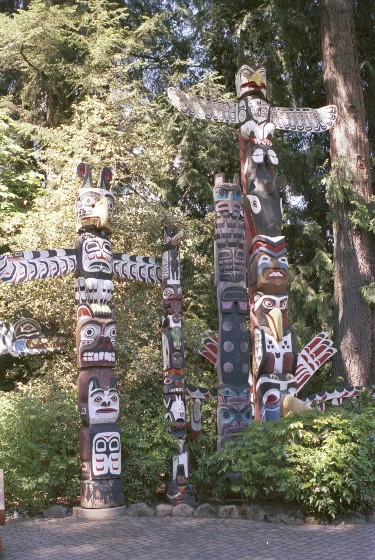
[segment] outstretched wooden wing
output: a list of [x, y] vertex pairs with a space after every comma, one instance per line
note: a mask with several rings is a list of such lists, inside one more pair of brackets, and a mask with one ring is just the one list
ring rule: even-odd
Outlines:
[[197, 96], [192, 96], [175, 88], [171, 87], [168, 90], [168, 96], [173, 106], [183, 113], [190, 117], [195, 118], [235, 124], [239, 124], [239, 106], [237, 102], [230, 102]]
[[77, 265], [77, 255], [75, 249], [57, 249], [55, 250], [25, 251], [19, 251], [15, 253], [6, 255], [0, 255], [0, 281], [15, 283], [43, 279], [51, 277], [64, 276], [75, 272]]
[[270, 107], [270, 119], [275, 128], [288, 131], [319, 132], [324, 132], [333, 126], [337, 118], [337, 107], [334, 105], [328, 105], [318, 109], [302, 108], [294, 108]]
[[338, 351], [333, 346], [333, 342], [328, 337], [328, 335], [325, 331], [316, 336], [303, 348], [298, 357], [297, 366], [295, 377], [295, 381], [297, 382], [297, 391], [298, 393], [320, 367]]
[[117, 253], [113, 253], [114, 265], [114, 275], [121, 280], [131, 280], [156, 284], [161, 284], [161, 263], [153, 257], [147, 257]]

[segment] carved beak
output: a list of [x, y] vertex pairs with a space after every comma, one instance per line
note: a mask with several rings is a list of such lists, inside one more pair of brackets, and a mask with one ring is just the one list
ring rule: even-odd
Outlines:
[[266, 316], [271, 330], [274, 337], [277, 341], [281, 341], [283, 338], [283, 326], [282, 313], [279, 308], [273, 308]]
[[96, 216], [100, 219], [100, 225], [105, 226], [108, 224], [108, 211], [109, 213], [108, 206], [108, 201], [107, 197], [103, 197], [96, 203], [94, 208], [93, 215]]
[[256, 71], [248, 80], [249, 83], [254, 82], [257, 86], [261, 86], [262, 84], [262, 79], [260, 73]]

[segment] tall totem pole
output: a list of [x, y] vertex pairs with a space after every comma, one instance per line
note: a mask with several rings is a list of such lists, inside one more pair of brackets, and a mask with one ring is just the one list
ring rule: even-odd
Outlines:
[[163, 244], [162, 270], [163, 303], [162, 326], [163, 372], [163, 397], [165, 416], [169, 422], [169, 430], [175, 439], [176, 453], [172, 459], [172, 469], [171, 477], [166, 486], [166, 498], [173, 504], [184, 503], [194, 505], [196, 499], [193, 487], [189, 483], [189, 473], [188, 448], [186, 443], [187, 427], [185, 401], [184, 363], [184, 350], [182, 308], [181, 269], [179, 250], [179, 245], [183, 232], [176, 229], [172, 230], [168, 227], [164, 229]]
[[[255, 411], [255, 418], [264, 421], [276, 419], [288, 408], [297, 409], [304, 406], [295, 397], [299, 389], [296, 371], [307, 380], [335, 351], [325, 333], [319, 335], [305, 347], [299, 356], [297, 350], [294, 328], [289, 326], [286, 312], [288, 300], [288, 265], [286, 239], [281, 235], [282, 211], [278, 189], [278, 178], [276, 174], [278, 158], [272, 147], [272, 136], [275, 129], [305, 132], [322, 132], [328, 130], [335, 122], [337, 115], [336, 107], [332, 105], [317, 109], [302, 108], [298, 109], [271, 107], [266, 100], [266, 70], [262, 67], [255, 70], [244, 64], [236, 75], [237, 102], [226, 102], [210, 98], [194, 97], [170, 87], [168, 93], [171, 102], [178, 110], [191, 117], [238, 125], [241, 162], [241, 179], [244, 204], [247, 278], [252, 346], [253, 388]], [[218, 355], [223, 351], [219, 342]]]
[[21, 251], [8, 255], [0, 255], [0, 280], [9, 283], [30, 281], [75, 273], [75, 302], [77, 306], [77, 361], [80, 372], [78, 379], [78, 395], [79, 411], [83, 425], [80, 435], [80, 454], [82, 461], [81, 506], [87, 509], [98, 509], [122, 506], [124, 499], [121, 472], [121, 456], [120, 435], [116, 423], [119, 412], [117, 381], [114, 371], [116, 356], [115, 352], [116, 330], [113, 308], [109, 305], [114, 291], [113, 278], [141, 281], [161, 284], [160, 264], [153, 258], [117, 253], [113, 253], [109, 237], [114, 208], [114, 197], [110, 191], [111, 171], [105, 167], [101, 172], [97, 187], [93, 186], [90, 166], [83, 163], [77, 167], [77, 174], [83, 181], [78, 193], [76, 204], [76, 229], [78, 236], [75, 249], [61, 249], [34, 251]]
[[117, 388], [117, 380], [114, 371], [116, 360], [115, 348], [116, 342], [116, 325], [114, 319], [114, 310], [109, 305], [114, 290], [113, 281], [113, 256], [109, 235], [111, 230], [110, 223], [113, 217], [114, 199], [110, 192], [111, 170], [107, 168], [102, 169], [97, 188], [93, 188], [90, 168], [83, 163], [78, 169], [78, 174], [83, 180], [76, 202], [76, 219], [78, 267], [76, 273], [76, 284], [77, 326], [76, 330], [77, 352], [77, 364], [80, 371], [78, 379], [78, 399], [79, 411], [83, 425], [80, 432], [80, 455], [82, 463], [81, 500], [81, 507], [93, 509], [122, 506], [124, 502], [123, 487], [121, 472], [121, 449], [120, 434], [116, 424], [119, 413], [119, 398]]
[[242, 195], [238, 176], [236, 174], [232, 183], [226, 182], [224, 174], [216, 174], [213, 192], [216, 214], [216, 223], [214, 237], [215, 282], [217, 293], [219, 316], [218, 348], [216, 366], [218, 378], [218, 408], [217, 413], [218, 435], [218, 449], [234, 434], [244, 431], [252, 420], [252, 408], [250, 400], [249, 369], [249, 338], [246, 321], [248, 312], [248, 305], [246, 287], [246, 271], [244, 225], [242, 215]]

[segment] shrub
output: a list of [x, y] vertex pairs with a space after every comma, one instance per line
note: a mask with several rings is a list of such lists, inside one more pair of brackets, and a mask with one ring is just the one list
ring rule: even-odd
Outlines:
[[[373, 437], [375, 433], [375, 402], [365, 396], [355, 404], [343, 409], [333, 408], [322, 414], [315, 410], [291, 415], [274, 422], [263, 424], [253, 422], [245, 433], [226, 445], [217, 455], [201, 460], [197, 476], [216, 479], [226, 493], [235, 492], [246, 498], [260, 499], [271, 496], [290, 502], [297, 502], [308, 512], [313, 512], [319, 516], [333, 518], [350, 510], [365, 512], [375, 503], [375, 443]], [[229, 475], [234, 472], [240, 472], [241, 476], [233, 484]]]
[[5, 489], [7, 505], [19, 505], [29, 510], [38, 510], [51, 503], [55, 503], [57, 498], [62, 497], [74, 500], [79, 492], [80, 461], [78, 454], [78, 442], [79, 420], [76, 408], [76, 396], [73, 391], [63, 391], [55, 387], [47, 390], [37, 386], [20, 387], [11, 393], [0, 393], [1, 420], [0, 425], [0, 466], [4, 469]]

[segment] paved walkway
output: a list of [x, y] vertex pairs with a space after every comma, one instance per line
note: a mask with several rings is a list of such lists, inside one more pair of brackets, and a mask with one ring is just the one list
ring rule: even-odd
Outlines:
[[375, 524], [342, 525], [334, 526], [304, 525], [294, 526], [244, 520], [206, 519], [165, 517], [144, 517], [138, 518], [124, 516], [106, 521], [88, 521], [70, 517], [59, 519], [9, 520], [0, 529], [4, 542], [2, 559], [7, 560], [302, 560], [375, 560]]

